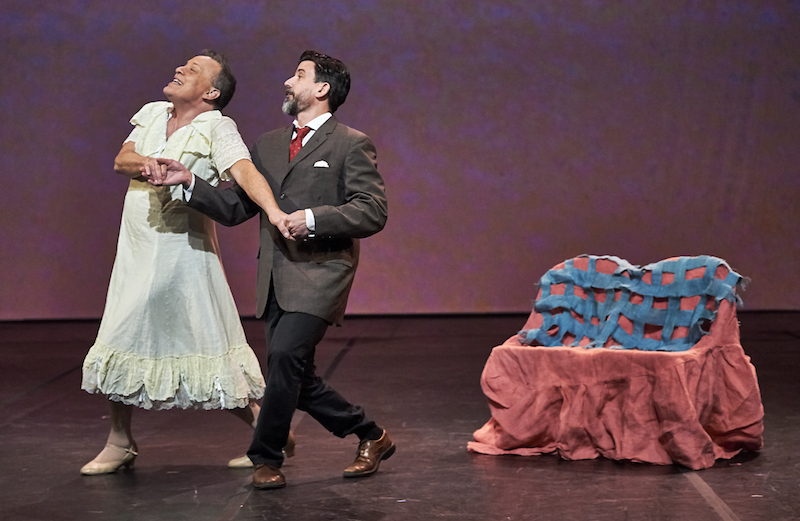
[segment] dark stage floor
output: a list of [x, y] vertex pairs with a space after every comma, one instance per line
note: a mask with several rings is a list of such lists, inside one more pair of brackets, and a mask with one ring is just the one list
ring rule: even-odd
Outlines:
[[[757, 454], [746, 454], [696, 473], [676, 466], [658, 466], [601, 460], [568, 462], [553, 456], [528, 457], [475, 455], [466, 452], [466, 443], [490, 415], [478, 382], [483, 364], [491, 349], [521, 328], [526, 316], [348, 317], [344, 327], [330, 330], [317, 355], [318, 367], [345, 396], [362, 405], [391, 432], [399, 451], [373, 477], [346, 481], [340, 474], [355, 454], [356, 440], [329, 436], [312, 418], [296, 414], [297, 455], [284, 465], [288, 488], [261, 492], [250, 486], [250, 471], [226, 469], [226, 460], [244, 453], [252, 431], [232, 415], [217, 411], [134, 412], [134, 433], [141, 452], [134, 469], [112, 475], [83, 477], [78, 470], [102, 448], [108, 431], [104, 398], [80, 391], [80, 364], [96, 333], [97, 322], [0, 322], [0, 520], [426, 520], [430, 519], [487, 520], [800, 520], [800, 312], [740, 312], [744, 347], [758, 370], [766, 413], [764, 450]], [[263, 360], [263, 333], [260, 322], [245, 320], [249, 341]]]

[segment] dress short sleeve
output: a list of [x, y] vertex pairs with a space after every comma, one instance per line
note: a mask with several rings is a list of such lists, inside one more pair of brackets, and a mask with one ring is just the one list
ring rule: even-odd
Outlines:
[[157, 151], [162, 151], [165, 145], [166, 135], [166, 123], [173, 108], [172, 103], [165, 101], [158, 101], [145, 104], [130, 120], [134, 128], [123, 143], [132, 142], [137, 143], [137, 152], [142, 153], [146, 149], [151, 154]]
[[221, 179], [226, 180], [232, 180], [228, 171], [233, 164], [242, 159], [251, 159], [248, 149], [241, 137], [235, 123], [231, 118], [223, 117], [213, 130], [211, 144], [212, 152], [211, 150], [212, 159]]
[[136, 142], [139, 136], [140, 132], [140, 127], [136, 126], [135, 125], [131, 132], [128, 136], [124, 141], [123, 144], [124, 144], [128, 142]]

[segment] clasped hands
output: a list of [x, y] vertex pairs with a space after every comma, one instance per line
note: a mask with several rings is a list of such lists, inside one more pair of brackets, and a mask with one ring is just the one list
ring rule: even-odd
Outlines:
[[[181, 184], [187, 189], [191, 184], [193, 175], [181, 162], [172, 159], [147, 157], [140, 169], [144, 178], [151, 184], [157, 186], [169, 186]], [[271, 223], [275, 226], [284, 237], [289, 240], [307, 240], [310, 233], [307, 227], [305, 213], [302, 209], [289, 214], [285, 213], [278, 209], [267, 212]]]

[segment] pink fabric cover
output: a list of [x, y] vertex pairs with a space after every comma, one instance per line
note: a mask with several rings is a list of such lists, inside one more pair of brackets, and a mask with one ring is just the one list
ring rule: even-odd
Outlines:
[[[738, 323], [734, 306], [723, 300], [709, 333], [688, 351], [670, 352], [523, 346], [516, 335], [493, 349], [482, 373], [481, 386], [488, 399], [492, 418], [473, 435], [476, 441], [468, 443], [468, 450], [486, 454], [535, 455], [556, 452], [567, 460], [605, 458], [660, 464], [677, 463], [696, 470], [711, 467], [717, 458], [731, 458], [742, 449], [757, 450], [763, 446], [763, 409], [755, 369], [740, 344]], [[525, 325], [526, 329], [541, 323], [541, 317], [534, 311]]]

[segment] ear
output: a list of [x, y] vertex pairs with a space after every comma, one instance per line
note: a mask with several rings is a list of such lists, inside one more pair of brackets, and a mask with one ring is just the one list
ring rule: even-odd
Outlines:
[[321, 100], [326, 99], [328, 95], [330, 90], [330, 83], [324, 82], [319, 84], [319, 86], [315, 94], [317, 99]]
[[221, 94], [221, 92], [217, 89], [212, 87], [212, 88], [205, 93], [203, 95], [203, 100], [207, 101], [212, 102], [218, 98]]

